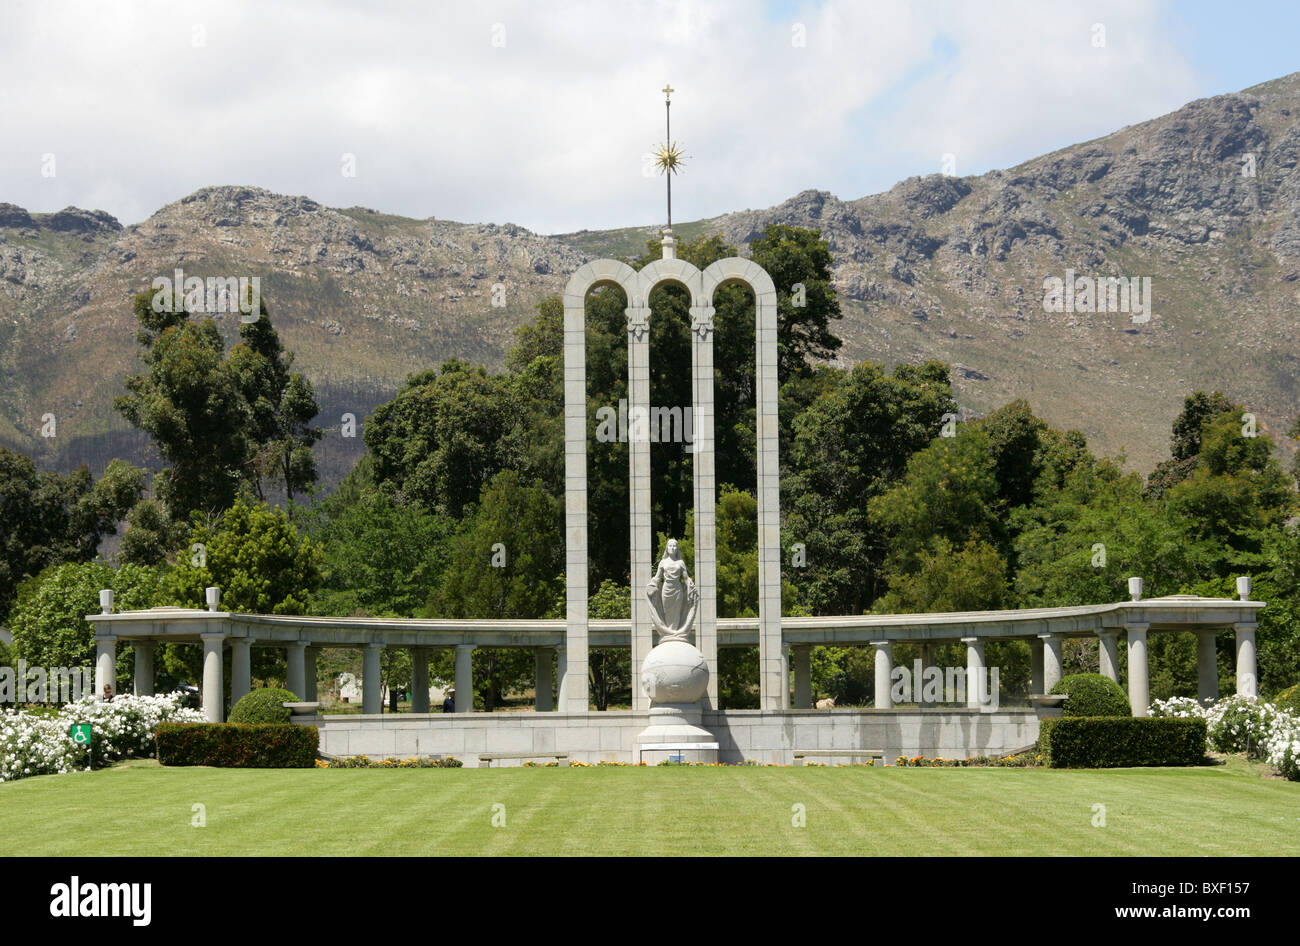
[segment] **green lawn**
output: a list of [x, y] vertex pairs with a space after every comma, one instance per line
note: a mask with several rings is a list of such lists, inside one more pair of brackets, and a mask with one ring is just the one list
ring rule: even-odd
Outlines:
[[[1227, 765], [1199, 769], [1074, 771], [1036, 769], [776, 768], [631, 768], [347, 770], [251, 770], [163, 768], [144, 760], [97, 772], [33, 778], [0, 785], [0, 832], [7, 855], [426, 855], [637, 854], [920, 855], [1300, 855], [1300, 785], [1261, 777], [1259, 768], [1233, 758]], [[206, 827], [191, 827], [195, 804], [206, 806]], [[1093, 804], [1105, 805], [1106, 827], [1093, 827]], [[505, 826], [493, 827], [493, 805], [505, 805]], [[807, 825], [794, 827], [795, 805], [803, 805]]]

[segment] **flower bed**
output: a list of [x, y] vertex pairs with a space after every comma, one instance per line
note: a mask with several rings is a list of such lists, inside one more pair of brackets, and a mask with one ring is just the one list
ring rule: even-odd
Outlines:
[[315, 763], [316, 767], [326, 769], [382, 768], [390, 769], [397, 768], [457, 768], [464, 766], [462, 762], [452, 757], [435, 758], [421, 757], [402, 759], [390, 757], [377, 761], [363, 755], [325, 760], [317, 759]]
[[1249, 757], [1270, 763], [1287, 779], [1300, 782], [1300, 716], [1271, 704], [1239, 696], [1231, 696], [1217, 701], [1207, 708], [1190, 698], [1178, 698], [1152, 703], [1151, 716], [1202, 718], [1207, 721], [1209, 746], [1220, 752], [1245, 752]]
[[119, 696], [108, 702], [98, 702], [92, 696], [63, 706], [55, 716], [8, 709], [0, 717], [0, 782], [36, 775], [64, 773], [87, 766], [87, 750], [72, 743], [69, 727], [80, 722], [92, 725], [92, 744], [95, 763], [153, 755], [155, 730], [161, 722], [197, 722], [203, 720], [203, 713], [181, 706], [182, 695], [178, 693], [165, 696]]

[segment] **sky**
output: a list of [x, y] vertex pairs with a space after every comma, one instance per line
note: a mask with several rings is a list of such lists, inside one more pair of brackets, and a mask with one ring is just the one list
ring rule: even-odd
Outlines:
[[0, 33], [0, 200], [45, 213], [71, 205], [107, 211], [129, 225], [206, 185], [253, 185], [339, 207], [361, 206], [411, 217], [517, 224], [542, 234], [663, 223], [665, 186], [647, 157], [664, 139], [664, 85], [672, 84], [672, 135], [688, 158], [673, 186], [674, 219], [685, 220], [774, 205], [810, 187], [850, 200], [888, 189], [905, 177], [935, 173], [980, 174], [1164, 114], [1196, 98], [1236, 91], [1299, 70], [1300, 2], [1177, 3], [1170, 0], [969, 0], [914, 2], [815, 0], [684, 2], [477, 0], [470, 2], [261, 2], [254, 0], [143, 2], [3, 0], [5, 28]]

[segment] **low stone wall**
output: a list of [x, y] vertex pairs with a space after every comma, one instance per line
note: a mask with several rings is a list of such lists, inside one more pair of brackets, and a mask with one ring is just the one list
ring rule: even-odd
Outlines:
[[[815, 749], [880, 749], [890, 763], [899, 755], [955, 758], [1001, 754], [1030, 745], [1037, 740], [1040, 718], [1060, 711], [1012, 708], [989, 714], [954, 707], [892, 710], [855, 709], [766, 711], [733, 710], [704, 713], [703, 724], [719, 741], [719, 761], [792, 764], [794, 751], [808, 752], [808, 761], [848, 761], [814, 755]], [[580, 714], [516, 712], [451, 714], [335, 715], [296, 717], [295, 723], [319, 727], [321, 753], [331, 756], [409, 757], [419, 755], [450, 755], [474, 766], [482, 753], [537, 753], [537, 761], [545, 761], [545, 753], [567, 753], [571, 759], [587, 762], [608, 761], [636, 762], [636, 736], [650, 724], [648, 716], [626, 710]], [[519, 765], [527, 759], [515, 758], [493, 764]]]

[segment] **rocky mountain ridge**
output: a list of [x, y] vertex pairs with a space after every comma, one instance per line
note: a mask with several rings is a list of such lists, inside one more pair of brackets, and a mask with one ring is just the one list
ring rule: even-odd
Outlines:
[[[843, 309], [844, 359], [895, 362], [933, 356], [948, 361], [963, 408], [980, 414], [1020, 396], [1056, 426], [1080, 428], [1099, 451], [1125, 453], [1133, 467], [1147, 470], [1167, 454], [1169, 424], [1185, 394], [1196, 388], [1221, 389], [1256, 412], [1264, 429], [1278, 437], [1300, 409], [1300, 368], [1294, 343], [1300, 287], [1300, 73], [1237, 93], [1193, 102], [1173, 113], [985, 175], [910, 177], [884, 193], [848, 201], [811, 189], [767, 210], [737, 212], [676, 227], [682, 237], [715, 232], [742, 248], [773, 222], [820, 229], [830, 245]], [[360, 208], [337, 209], [249, 186], [206, 187], [125, 228], [106, 213], [69, 208], [47, 215], [0, 203], [0, 440], [60, 469], [117, 455], [143, 459], [144, 441], [110, 409], [123, 377], [137, 369], [130, 299], [159, 275], [256, 275], [282, 337], [318, 389], [324, 427], [336, 428], [344, 411], [360, 417], [393, 393], [406, 375], [455, 356], [499, 366], [514, 329], [587, 258], [639, 254], [653, 227], [542, 236], [516, 226], [411, 219]], [[1044, 284], [1067, 275], [1150, 279], [1150, 317], [1113, 311], [1048, 311]], [[328, 479], [341, 475], [360, 450], [332, 430], [320, 446]], [[214, 316], [233, 340], [238, 316]], [[55, 437], [41, 437], [46, 414], [58, 419]]]

